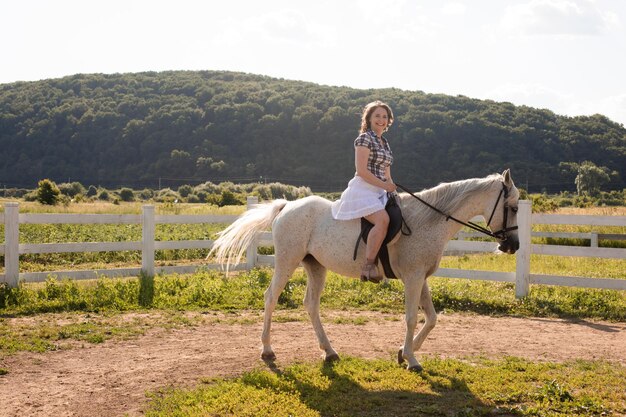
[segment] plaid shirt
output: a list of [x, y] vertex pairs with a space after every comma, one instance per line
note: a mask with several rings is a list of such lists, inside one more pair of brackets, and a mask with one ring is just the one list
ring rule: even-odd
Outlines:
[[381, 180], [386, 181], [385, 171], [393, 162], [393, 155], [389, 146], [388, 142], [384, 136], [381, 137], [383, 144], [382, 146], [376, 134], [371, 130], [367, 130], [367, 131], [359, 135], [354, 142], [354, 146], [362, 146], [367, 147], [370, 151], [367, 164], [368, 170]]

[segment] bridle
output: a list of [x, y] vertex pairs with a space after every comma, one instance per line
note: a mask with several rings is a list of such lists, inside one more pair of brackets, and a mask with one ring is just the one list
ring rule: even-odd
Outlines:
[[419, 197], [413, 192], [396, 182], [397, 187], [403, 190], [422, 203], [436, 212], [446, 217], [446, 221], [451, 220], [479, 232], [501, 241], [506, 241], [508, 238], [507, 233], [518, 229], [518, 226], [507, 227], [509, 209], [515, 213], [517, 212], [517, 208], [510, 208], [507, 200], [509, 195], [510, 189], [502, 181], [502, 188], [495, 203], [488, 221], [486, 222], [489, 227], [501, 198], [504, 196], [503, 205], [503, 224], [500, 230], [493, 232], [487, 228], [470, 221], [464, 222], [442, 211]]
[[488, 227], [492, 220], [501, 197], [504, 196], [503, 203], [503, 224], [502, 229], [491, 233], [492, 236], [499, 240], [506, 241], [508, 237], [507, 234], [510, 231], [517, 230], [518, 226], [507, 227], [508, 222], [508, 218], [509, 208], [513, 213], [517, 213], [517, 207], [510, 208], [507, 201], [509, 196], [510, 189], [502, 182], [502, 188], [497, 199], [487, 224]]

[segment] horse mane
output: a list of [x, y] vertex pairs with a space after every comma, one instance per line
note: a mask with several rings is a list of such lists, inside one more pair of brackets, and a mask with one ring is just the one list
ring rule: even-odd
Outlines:
[[[463, 203], [467, 199], [476, 194], [488, 190], [495, 181], [503, 181], [503, 174], [492, 174], [483, 178], [475, 178], [446, 183], [442, 183], [432, 188], [421, 191], [415, 194], [433, 206], [445, 213], [452, 215]], [[406, 210], [405, 216], [413, 220], [419, 224], [444, 218], [443, 216], [425, 205], [418, 202], [406, 193], [401, 193], [399, 197], [406, 203], [410, 201], [418, 204], [417, 210]]]

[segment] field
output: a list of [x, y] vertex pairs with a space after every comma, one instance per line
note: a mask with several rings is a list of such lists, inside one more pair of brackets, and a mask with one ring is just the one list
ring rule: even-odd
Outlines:
[[[330, 273], [322, 301], [323, 321], [342, 361], [333, 365], [322, 364], [310, 324], [301, 304], [305, 289], [305, 275], [299, 269], [281, 297], [273, 331], [279, 362], [267, 365], [258, 359], [263, 293], [271, 277], [271, 269], [257, 269], [226, 278], [216, 271], [203, 271], [187, 276], [173, 275], [77, 282], [51, 278], [47, 282], [0, 290], [0, 410], [7, 415], [113, 415], [192, 416], [199, 415], [444, 416], [555, 416], [626, 415], [626, 294], [616, 291], [533, 286], [529, 297], [517, 301], [512, 284], [438, 278], [428, 279], [440, 317], [438, 325], [422, 348], [424, 372], [413, 375], [394, 363], [394, 354], [403, 339], [403, 290], [397, 280], [378, 286]], [[21, 226], [23, 242], [140, 240], [141, 230], [130, 226]], [[93, 268], [97, 265], [137, 265], [141, 259], [132, 251], [107, 254], [70, 254], [26, 256], [20, 266], [26, 271]], [[626, 279], [625, 261], [541, 256], [533, 260], [533, 272]], [[505, 271], [515, 270], [515, 257], [483, 254], [444, 258], [442, 266]], [[204, 226], [173, 225], [157, 229], [157, 238], [165, 240], [211, 238], [224, 225]], [[68, 206], [77, 212], [140, 213], [140, 204]], [[163, 263], [191, 263], [206, 254], [201, 251], [163, 251], [156, 256]], [[199, 213], [200, 205], [158, 205], [157, 213]], [[41, 211], [41, 206], [21, 204], [21, 211]], [[220, 214], [237, 214], [243, 207], [221, 209]], [[600, 209], [614, 213], [625, 216], [625, 209]]]

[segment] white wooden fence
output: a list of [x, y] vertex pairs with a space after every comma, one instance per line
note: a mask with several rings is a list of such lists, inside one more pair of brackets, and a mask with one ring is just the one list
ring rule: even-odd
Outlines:
[[[4, 214], [0, 213], [0, 220], [5, 226], [5, 243], [0, 245], [0, 253], [5, 255], [5, 273], [0, 275], [0, 281], [15, 287], [19, 282], [41, 282], [51, 275], [80, 279], [91, 279], [99, 277], [136, 276], [143, 272], [149, 275], [174, 272], [183, 273], [194, 272], [198, 267], [217, 269], [219, 265], [211, 264], [155, 267], [155, 250], [172, 249], [208, 249], [214, 244], [212, 240], [155, 241], [155, 224], [178, 224], [231, 223], [238, 216], [192, 215], [155, 215], [154, 206], [144, 205], [142, 215], [51, 214], [19, 214], [19, 203], [6, 203]], [[530, 284], [543, 284], [595, 288], [626, 290], [626, 279], [592, 278], [534, 274], [530, 273], [531, 254], [626, 259], [626, 248], [600, 248], [593, 244], [593, 234], [575, 236], [592, 239], [592, 247], [579, 247], [531, 244], [531, 235], [546, 236], [545, 232], [532, 232], [532, 224], [564, 224], [626, 227], [626, 216], [596, 216], [532, 214], [530, 201], [520, 201], [518, 215], [520, 248], [516, 255], [516, 272], [483, 271], [441, 268], [434, 275], [444, 277], [511, 282], [516, 283], [516, 296], [521, 297], [528, 295]], [[19, 224], [142, 224], [142, 240], [135, 242], [60, 243], [46, 244], [19, 244]], [[126, 251], [137, 250], [142, 252], [142, 268], [132, 268], [24, 273], [19, 273], [19, 254], [78, 252]], [[248, 248], [246, 262], [236, 265], [232, 270], [250, 269], [256, 265], [274, 265], [274, 255], [258, 255], [258, 246], [272, 245], [271, 231], [260, 234], [255, 243]], [[497, 246], [495, 242], [455, 240], [449, 242], [446, 250], [469, 252], [494, 252]], [[255, 198], [248, 198], [248, 208], [258, 202]], [[555, 233], [553, 237], [574, 237], [570, 235]], [[611, 234], [611, 239], [622, 239], [623, 235]]]

